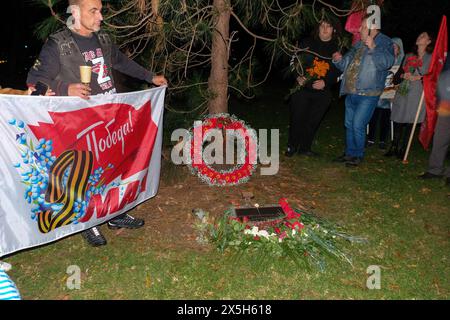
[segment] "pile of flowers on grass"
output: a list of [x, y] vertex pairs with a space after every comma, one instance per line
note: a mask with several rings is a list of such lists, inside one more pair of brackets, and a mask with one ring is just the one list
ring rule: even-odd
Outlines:
[[233, 209], [227, 211], [224, 216], [213, 222], [206, 212], [197, 213], [200, 222], [195, 225], [200, 234], [197, 240], [204, 243], [208, 242], [214, 244], [220, 252], [228, 251], [247, 254], [254, 253], [262, 264], [264, 260], [270, 261], [275, 258], [288, 258], [298, 265], [310, 269], [315, 266], [324, 272], [328, 256], [348, 263], [352, 266], [352, 260], [340, 247], [344, 241], [352, 243], [359, 242], [367, 242], [364, 238], [352, 236], [344, 232], [341, 227], [335, 225], [305, 211], [292, 209], [286, 199], [282, 198], [279, 202], [282, 211], [279, 218], [268, 221], [250, 221], [248, 217], [238, 218], [233, 215]]

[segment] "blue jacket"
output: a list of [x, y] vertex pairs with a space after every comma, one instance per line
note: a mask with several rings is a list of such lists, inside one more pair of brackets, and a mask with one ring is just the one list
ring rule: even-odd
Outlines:
[[333, 61], [337, 68], [343, 72], [344, 74], [340, 89], [340, 96], [348, 94], [350, 93], [345, 91], [345, 85], [346, 81], [345, 76], [346, 71], [352, 61], [357, 50], [363, 46], [365, 46], [359, 69], [356, 86], [356, 94], [363, 94], [375, 91], [383, 92], [388, 71], [394, 63], [395, 58], [394, 53], [393, 43], [391, 39], [380, 32], [374, 39], [376, 47], [370, 51], [361, 40], [353, 46], [343, 57], [341, 61], [337, 62]]

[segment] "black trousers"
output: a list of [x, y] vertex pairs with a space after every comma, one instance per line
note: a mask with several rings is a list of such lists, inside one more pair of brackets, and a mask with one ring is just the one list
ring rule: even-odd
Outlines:
[[445, 165], [446, 155], [450, 153], [448, 153], [450, 145], [450, 116], [440, 115], [438, 118], [435, 131], [432, 150], [429, 161], [428, 172], [438, 175], [444, 174], [446, 177], [450, 179], [450, 166], [445, 169]]
[[305, 88], [292, 95], [289, 102], [290, 114], [289, 137], [288, 143], [289, 147], [293, 148], [301, 152], [311, 151], [312, 144], [320, 124], [324, 116], [330, 105], [332, 96], [330, 90], [319, 90], [307, 89]]
[[392, 143], [392, 147], [397, 150], [399, 150], [403, 153], [405, 151], [409, 141], [410, 136], [413, 126], [413, 124], [409, 123], [400, 123], [394, 122], [394, 139]]
[[379, 141], [386, 143], [388, 142], [388, 137], [390, 130], [390, 119], [391, 111], [390, 109], [376, 108], [369, 124], [369, 129], [368, 140], [375, 142], [375, 138], [376, 132], [378, 125], [380, 128], [380, 132]]

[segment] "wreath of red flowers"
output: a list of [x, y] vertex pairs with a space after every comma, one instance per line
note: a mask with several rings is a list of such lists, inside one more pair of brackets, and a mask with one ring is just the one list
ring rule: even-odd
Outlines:
[[[221, 186], [231, 186], [240, 184], [248, 181], [256, 168], [256, 161], [252, 161], [251, 146], [257, 146], [257, 139], [255, 134], [245, 123], [245, 122], [227, 114], [217, 114], [206, 117], [201, 124], [202, 130], [194, 130], [199, 126], [195, 126], [191, 131], [191, 137], [195, 137], [191, 141], [190, 155], [191, 157], [190, 166], [192, 171], [201, 179], [210, 185]], [[223, 131], [232, 130], [243, 138], [245, 138], [245, 159], [243, 164], [237, 165], [230, 170], [217, 170], [207, 165], [203, 158], [203, 148], [202, 144], [196, 145], [194, 140], [199, 139], [203, 142], [207, 134], [213, 129], [219, 129]], [[193, 161], [197, 159], [201, 161]]]

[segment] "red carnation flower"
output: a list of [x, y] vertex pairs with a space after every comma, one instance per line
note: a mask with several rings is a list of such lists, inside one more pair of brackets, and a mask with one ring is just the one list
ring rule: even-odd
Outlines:
[[292, 229], [302, 230], [304, 227], [304, 225], [300, 222], [296, 222], [292, 224]]
[[282, 240], [286, 238], [287, 236], [287, 234], [285, 230], [280, 236], [279, 239]]

